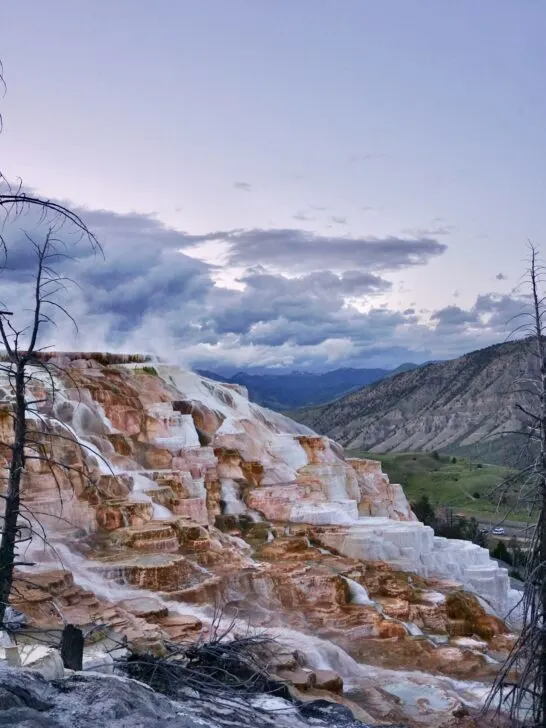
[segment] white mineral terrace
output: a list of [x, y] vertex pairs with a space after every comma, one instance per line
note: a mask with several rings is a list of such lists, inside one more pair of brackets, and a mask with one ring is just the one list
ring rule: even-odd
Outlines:
[[[365, 463], [364, 471], [358, 474], [358, 465], [343, 459], [325, 437], [319, 460], [311, 461], [297, 438], [303, 434], [315, 440], [321, 440], [315, 433], [279, 414], [250, 403], [244, 393], [173, 366], [157, 365], [158, 373], [165, 381], [169, 380], [186, 399], [198, 402], [223, 415], [225, 421], [215, 435], [213, 446], [235, 448], [244, 460], [258, 460], [265, 470], [261, 486], [252, 490], [248, 507], [241, 499], [236, 474], [223, 473], [221, 477], [222, 494], [228, 514], [261, 511], [268, 520], [341, 527], [325, 537], [325, 543], [346, 556], [366, 561], [381, 560], [401, 569], [425, 576], [436, 576], [456, 581], [486, 600], [500, 617], [505, 617], [514, 606], [519, 593], [511, 590], [508, 573], [490, 558], [487, 550], [469, 542], [435, 537], [432, 529], [414, 520], [406, 498], [400, 486], [390, 482], [373, 463]], [[161, 402], [148, 407], [149, 413], [163, 422], [167, 432], [158, 441], [170, 450], [199, 449], [199, 441], [192, 417], [174, 412], [172, 404]], [[91, 410], [88, 417], [72, 417], [66, 429], [94, 454], [95, 446], [87, 442], [86, 419], [93, 419]], [[153, 481], [147, 489], [139, 474], [134, 473], [132, 497], [148, 497], [142, 491], [154, 489]], [[90, 399], [85, 408], [92, 407], [108, 433], [113, 431], [99, 405]], [[305, 496], [302, 484], [307, 478], [319, 483], [319, 490]], [[359, 508], [366, 499], [371, 505], [373, 516], [359, 516]], [[169, 518], [170, 510], [155, 505], [154, 509], [156, 518]], [[70, 404], [59, 382], [58, 402]], [[200, 487], [194, 498], [204, 500], [204, 485], [199, 481]], [[98, 457], [100, 470], [112, 472]]]
[[354, 521], [346, 533], [336, 533], [324, 538], [329, 545], [344, 555], [355, 559], [385, 561], [397, 568], [424, 576], [437, 576], [460, 582], [465, 588], [478, 594], [488, 602], [499, 616], [505, 617], [515, 605], [520, 596], [519, 592], [511, 589], [508, 572], [491, 559], [488, 551], [468, 541], [436, 537], [432, 529], [416, 521], [397, 521], [381, 517], [362, 517]]

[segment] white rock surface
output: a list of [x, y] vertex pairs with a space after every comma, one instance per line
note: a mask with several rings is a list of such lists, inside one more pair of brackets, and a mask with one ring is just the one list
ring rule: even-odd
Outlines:
[[327, 536], [324, 541], [344, 555], [361, 560], [386, 561], [395, 567], [425, 576], [438, 576], [458, 581], [467, 589], [478, 594], [490, 604], [499, 616], [505, 617], [512, 606], [516, 595], [511, 593], [508, 572], [491, 559], [487, 550], [467, 541], [435, 537], [432, 529], [417, 521], [405, 522], [385, 518], [361, 517], [345, 532]]
[[[383, 560], [395, 567], [425, 575], [454, 579], [481, 596], [503, 618], [513, 606], [519, 595], [511, 590], [507, 572], [490, 559], [486, 550], [468, 542], [435, 537], [433, 531], [416, 520], [400, 485], [390, 483], [379, 462], [371, 460], [344, 459], [341, 449], [330, 441], [282, 415], [250, 403], [245, 393], [174, 366], [156, 364], [158, 375], [181, 396], [218, 414], [223, 423], [213, 435], [210, 448], [199, 448], [199, 439], [192, 416], [175, 412], [171, 401], [147, 404], [147, 411], [157, 422], [156, 444], [184, 454], [173, 458], [171, 467], [195, 471], [191, 476], [200, 495], [179, 502], [177, 514], [207, 523], [204, 488], [205, 452], [212, 468], [215, 461], [215, 449], [234, 450], [236, 457], [232, 467], [242, 475], [241, 462], [259, 463], [264, 469], [261, 484], [248, 492], [244, 500], [237, 474], [220, 473], [222, 497], [228, 513], [238, 515], [251, 508], [273, 521], [342, 526], [340, 532], [332, 535], [332, 546], [347, 556], [363, 560]], [[67, 428], [80, 442], [87, 443], [92, 432], [86, 430], [86, 423], [93, 423], [94, 401], [86, 403], [86, 416], [73, 418]], [[144, 486], [151, 479], [136, 473], [131, 499], [151, 499]], [[154, 517], [171, 517], [167, 508], [154, 503]], [[59, 382], [60, 401], [70, 403]], [[106, 463], [100, 469], [111, 474], [112, 468]], [[190, 463], [196, 458], [195, 469]]]

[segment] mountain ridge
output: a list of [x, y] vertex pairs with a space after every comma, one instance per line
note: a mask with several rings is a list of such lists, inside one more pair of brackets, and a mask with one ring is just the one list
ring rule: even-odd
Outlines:
[[440, 450], [480, 457], [489, 452], [490, 462], [513, 461], [517, 435], [525, 426], [525, 417], [517, 406], [532, 407], [532, 397], [528, 391], [515, 391], [515, 382], [524, 377], [534, 376], [536, 367], [528, 340], [498, 344], [471, 352], [453, 360], [433, 363], [378, 381], [329, 403], [290, 411], [289, 416], [336, 440], [349, 449], [359, 448], [377, 452], [429, 451]]
[[224, 374], [209, 370], [197, 369], [199, 375], [221, 382], [243, 385], [247, 388], [250, 399], [258, 404], [280, 411], [284, 411], [299, 407], [317, 405], [332, 401], [356, 389], [397, 373], [402, 369], [407, 370], [419, 365], [404, 363], [394, 370], [375, 368], [370, 369], [345, 367], [322, 373], [299, 371], [286, 372], [275, 374], [253, 374], [247, 371], [240, 371], [229, 377]]

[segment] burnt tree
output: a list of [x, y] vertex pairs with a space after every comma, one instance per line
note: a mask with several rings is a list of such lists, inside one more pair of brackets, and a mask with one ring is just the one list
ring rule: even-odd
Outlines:
[[[76, 326], [75, 322], [65, 305], [63, 296], [71, 279], [60, 271], [60, 265], [69, 258], [67, 244], [58, 237], [55, 229], [49, 228], [41, 241], [28, 234], [24, 236], [28, 254], [23, 259], [25, 273], [31, 275], [31, 284], [23, 288], [23, 299], [31, 298], [32, 308], [18, 311], [15, 305], [8, 307], [0, 303], [0, 342], [4, 348], [3, 360], [0, 364], [0, 372], [4, 377], [11, 400], [12, 441], [0, 443], [8, 463], [4, 491], [0, 496], [4, 502], [3, 517], [0, 522], [0, 626], [3, 621], [13, 584], [14, 568], [27, 564], [18, 553], [18, 545], [29, 543], [34, 538], [45, 539], [45, 532], [38, 519], [24, 507], [21, 500], [21, 487], [27, 461], [31, 459], [43, 462], [54, 477], [61, 498], [61, 491], [56, 468], [65, 472], [75, 469], [70, 464], [57, 462], [52, 452], [54, 439], [71, 439], [56, 418], [42, 413], [43, 407], [51, 406], [56, 393], [56, 364], [44, 357], [41, 342], [44, 327], [55, 325], [59, 316], [67, 317]], [[22, 242], [18, 240], [14, 258], [20, 260]], [[12, 291], [12, 299], [21, 294], [17, 286]], [[6, 248], [8, 265], [10, 260], [10, 250]]]
[[522, 451], [526, 465], [498, 486], [497, 493], [501, 504], [509, 496], [521, 511], [525, 509], [534, 525], [528, 528], [532, 533], [527, 554], [522, 598], [516, 608], [521, 627], [519, 638], [497, 678], [489, 695], [485, 708], [495, 708], [499, 716], [508, 713], [513, 726], [546, 728], [546, 558], [546, 344], [544, 324], [546, 298], [540, 294], [544, 269], [539, 263], [536, 249], [532, 244], [528, 276], [530, 310], [521, 314], [525, 321], [515, 330], [525, 332], [527, 336], [522, 343], [522, 351], [526, 365], [517, 383], [520, 402], [517, 407], [524, 418], [524, 430], [518, 433], [524, 440]]

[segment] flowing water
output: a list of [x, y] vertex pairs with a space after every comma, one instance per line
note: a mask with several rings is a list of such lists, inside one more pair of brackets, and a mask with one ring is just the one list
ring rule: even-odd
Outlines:
[[374, 606], [377, 610], [378, 604], [370, 598], [365, 587], [352, 579], [345, 577], [343, 577], [349, 587], [351, 604], [365, 605]]
[[[489, 687], [480, 683], [458, 681], [419, 672], [389, 670], [359, 664], [344, 650], [331, 642], [291, 629], [279, 628], [268, 631], [281, 645], [304, 654], [310, 668], [334, 670], [343, 678], [347, 689], [357, 691], [379, 685], [392, 695], [401, 698], [410, 706], [419, 706], [419, 700], [425, 698], [432, 710], [444, 711], [462, 700], [472, 705], [479, 704], [487, 693]], [[97, 571], [105, 566], [74, 553], [66, 543], [55, 541], [55, 534], [50, 534], [52, 543], [46, 547], [41, 543], [32, 542], [25, 553], [26, 559], [34, 559], [39, 567], [58, 568], [59, 564], [73, 574], [75, 583], [104, 600], [114, 603], [137, 598], [147, 597], [165, 606], [171, 614], [190, 615], [210, 624], [214, 616], [212, 607], [200, 607], [161, 598], [157, 593], [113, 582]], [[84, 407], [76, 408], [77, 416], [72, 418], [72, 424], [61, 424], [67, 431], [97, 463], [101, 473], [110, 474], [116, 472], [94, 444], [84, 438], [84, 419], [89, 416]], [[164, 520], [174, 516], [169, 509], [154, 502], [148, 492], [157, 489], [157, 485], [142, 473], [130, 472], [133, 479], [131, 500], [152, 503], [153, 519]], [[242, 514], [247, 508], [241, 500], [237, 484], [230, 479], [222, 479], [221, 490], [226, 513]], [[373, 607], [382, 614], [381, 605], [371, 600], [365, 588], [352, 579], [347, 579], [352, 604]], [[262, 632], [260, 627], [250, 627], [246, 622], [235, 620], [235, 628], [243, 632]], [[410, 623], [402, 623], [407, 633], [413, 636], [422, 636], [421, 629]], [[180, 422], [177, 437], [182, 437], [187, 424]], [[204, 490], [204, 483], [200, 481], [193, 485], [200, 492]], [[112, 432], [111, 422], [102, 421], [107, 432]], [[231, 619], [220, 622], [221, 626], [228, 627], [233, 623]], [[241, 542], [239, 546], [248, 550], [248, 544]], [[28, 570], [34, 567], [21, 567]]]

